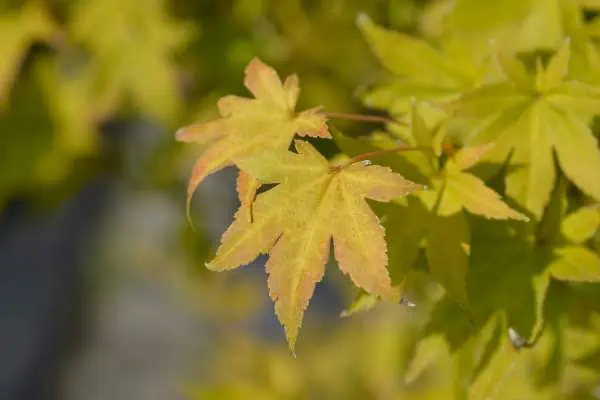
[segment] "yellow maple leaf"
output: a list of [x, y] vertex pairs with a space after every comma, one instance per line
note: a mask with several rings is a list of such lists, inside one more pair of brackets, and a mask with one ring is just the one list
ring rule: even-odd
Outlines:
[[[212, 121], [194, 124], [180, 129], [176, 134], [176, 139], [183, 142], [212, 143], [195, 164], [188, 186], [188, 203], [198, 185], [209, 175], [231, 164], [235, 164], [237, 160], [271, 149], [286, 150], [295, 135], [330, 138], [325, 116], [315, 108], [298, 113], [294, 111], [299, 94], [298, 79], [296, 75], [288, 76], [282, 84], [277, 72], [256, 57], [246, 67], [244, 84], [255, 98], [253, 99], [230, 95], [221, 98], [218, 102], [218, 108], [222, 117]], [[242, 177], [240, 186], [256, 189], [257, 184]], [[253, 191], [244, 190], [240, 195], [241, 199], [253, 198]]]
[[289, 346], [293, 350], [303, 315], [316, 285], [323, 277], [326, 263], [330, 254], [330, 243], [333, 238], [335, 257], [341, 270], [350, 276], [355, 285], [382, 298], [395, 301], [399, 300], [399, 293], [392, 287], [387, 268], [387, 249], [383, 228], [365, 200], [389, 201], [394, 198], [406, 195], [424, 187], [407, 180], [385, 167], [360, 163], [334, 168], [309, 142], [295, 141], [296, 153], [285, 151], [270, 151], [239, 161], [238, 165], [246, 173], [264, 183], [277, 183], [275, 187], [257, 196], [254, 205], [254, 221], [245, 217], [246, 209], [241, 207], [232, 224], [223, 236], [221, 244], [214, 259], [206, 267], [220, 271], [232, 269], [250, 262], [261, 253], [269, 253], [270, 257], [266, 265], [270, 295], [274, 301], [277, 315], [284, 327]]

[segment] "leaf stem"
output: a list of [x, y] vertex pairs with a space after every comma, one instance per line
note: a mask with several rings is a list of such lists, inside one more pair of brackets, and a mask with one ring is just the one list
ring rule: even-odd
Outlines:
[[345, 163], [340, 165], [331, 167], [331, 171], [339, 171], [351, 165], [361, 161], [367, 160], [371, 158], [386, 154], [407, 151], [432, 151], [431, 147], [419, 146], [412, 146], [400, 145], [400, 146], [388, 149], [384, 149], [365, 153], [359, 155], [352, 158]]
[[358, 114], [349, 113], [333, 112], [326, 112], [324, 113], [328, 118], [337, 119], [341, 119], [357, 121], [372, 122], [380, 123], [406, 125], [405, 123], [393, 119], [388, 117], [372, 115]]

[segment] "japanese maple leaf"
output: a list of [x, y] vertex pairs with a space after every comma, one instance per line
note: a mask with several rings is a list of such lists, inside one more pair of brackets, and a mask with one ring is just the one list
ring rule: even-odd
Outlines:
[[[465, 211], [490, 219], [505, 220], [510, 219], [528, 221], [527, 217], [509, 207], [501, 197], [476, 176], [468, 171], [494, 147], [493, 143], [463, 148], [448, 155], [443, 166], [434, 153], [441, 154], [444, 132], [440, 126], [430, 129], [415, 105], [412, 115], [408, 145], [432, 149], [432, 152], [418, 152], [391, 154], [379, 158], [380, 162], [399, 170], [409, 177], [426, 177], [432, 190], [422, 192], [402, 204], [391, 204], [379, 208], [384, 212], [389, 238], [396, 244], [390, 253], [391, 267], [396, 279], [404, 275], [415, 261], [426, 237], [425, 253], [431, 273], [444, 287], [449, 295], [464, 306], [469, 307], [466, 284], [469, 262], [471, 236]], [[337, 144], [345, 153], [353, 156], [362, 152], [382, 150], [390, 144], [381, 139], [352, 139], [334, 130], [333, 134]], [[414, 174], [414, 168], [407, 168], [407, 160], [419, 170]]]
[[[198, 185], [209, 175], [243, 158], [271, 149], [286, 151], [295, 135], [330, 138], [325, 116], [315, 108], [296, 114], [294, 111], [299, 94], [298, 77], [292, 74], [282, 83], [275, 70], [255, 57], [246, 68], [244, 84], [255, 97], [254, 99], [229, 95], [221, 98], [218, 102], [218, 108], [222, 117], [212, 121], [194, 124], [180, 129], [176, 134], [177, 141], [211, 144], [195, 164], [188, 186], [188, 203]], [[243, 175], [239, 177], [238, 186], [241, 200], [245, 202], [254, 197], [254, 193], [258, 185]]]
[[[359, 14], [357, 24], [364, 36], [372, 52], [383, 66], [392, 73], [392, 78], [375, 86], [364, 94], [363, 101], [367, 107], [385, 110], [396, 117], [409, 113], [413, 99], [443, 100], [470, 89], [484, 76], [488, 69], [485, 61], [487, 50], [482, 48], [477, 54], [467, 51], [464, 42], [456, 40], [443, 42], [437, 47], [425, 40], [392, 30], [387, 29], [374, 23], [366, 14]], [[439, 111], [429, 110], [430, 116], [441, 117]]]
[[566, 176], [585, 193], [596, 199], [600, 199], [600, 182], [594, 171], [600, 170], [600, 154], [596, 139], [588, 124], [592, 116], [600, 111], [600, 87], [569, 79], [568, 72], [570, 57], [570, 47], [568, 39], [544, 68], [538, 63], [535, 75], [530, 75], [523, 64], [513, 56], [500, 55], [499, 60], [506, 77], [506, 82], [488, 84], [463, 95], [448, 107], [458, 116], [476, 118], [482, 121], [466, 141], [470, 144], [495, 143], [495, 147], [485, 159], [501, 164], [508, 159], [512, 169], [506, 176], [506, 193], [527, 209], [539, 220], [549, 200], [556, 177], [555, 164], [553, 154], [555, 150], [559, 165]]
[[275, 303], [275, 311], [284, 328], [292, 352], [303, 315], [317, 283], [323, 278], [326, 263], [330, 254], [330, 243], [333, 238], [335, 256], [341, 270], [349, 276], [355, 284], [368, 292], [389, 300], [398, 300], [398, 294], [392, 287], [387, 268], [387, 250], [383, 228], [364, 198], [383, 201], [406, 195], [422, 187], [381, 166], [357, 164], [335, 168], [307, 142], [295, 141], [297, 153], [276, 151], [264, 152], [259, 155], [241, 160], [238, 164], [243, 171], [264, 183], [278, 183], [275, 187], [257, 196], [254, 205], [254, 221], [246, 218], [247, 209], [242, 206], [224, 236], [214, 259], [206, 267], [220, 271], [232, 269], [251, 262], [261, 253], [269, 253], [270, 257], [266, 265], [270, 295]]

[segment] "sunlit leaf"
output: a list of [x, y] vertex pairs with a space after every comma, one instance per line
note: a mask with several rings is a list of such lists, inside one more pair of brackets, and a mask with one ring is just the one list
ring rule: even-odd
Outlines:
[[571, 56], [570, 52], [571, 48], [570, 39], [566, 39], [549, 62], [547, 67], [543, 73], [543, 87], [538, 89], [544, 91], [549, 90], [561, 83], [568, 73], [569, 64]]
[[528, 218], [522, 214], [515, 211], [506, 205], [501, 199], [499, 195], [489, 188], [479, 179], [473, 175], [463, 172], [450, 170], [447, 175], [446, 180], [446, 191], [452, 193], [452, 197], [458, 200], [464, 208], [472, 213], [493, 219], [512, 219], [528, 221]]
[[[447, 49], [449, 54], [445, 54], [431, 44], [424, 40], [378, 26], [365, 14], [359, 14], [357, 23], [373, 52], [384, 66], [396, 76], [395, 80], [378, 86], [364, 96], [365, 103], [370, 107], [385, 109], [393, 114], [398, 115], [410, 111], [412, 99], [442, 99], [457, 94], [462, 90], [471, 87], [477, 80], [480, 66], [476, 65], [472, 60], [463, 58], [464, 54], [452, 51], [452, 46]], [[434, 112], [430, 117], [437, 118], [441, 115]]]
[[[490, 156], [502, 160], [512, 152], [509, 164], [515, 168], [506, 177], [506, 192], [540, 219], [549, 200], [556, 176], [552, 151], [556, 150], [561, 168], [570, 179], [586, 193], [600, 200], [600, 181], [588, 172], [600, 169], [600, 154], [596, 140], [583, 120], [590, 113], [579, 104], [595, 104], [593, 89], [588, 90], [572, 81], [563, 81], [569, 57], [569, 42], [567, 41], [552, 58], [548, 67], [537, 71], [538, 91], [533, 93], [513, 85], [513, 91], [495, 90], [499, 84], [489, 84], [464, 95], [450, 106], [455, 114], [471, 118], [476, 117], [484, 121], [467, 140], [473, 143], [496, 143], [494, 150], [490, 152]], [[562, 109], [557, 105], [566, 103], [570, 97], [573, 105]], [[500, 110], [487, 106], [487, 104], [497, 105]]]
[[570, 115], [567, 114], [558, 115], [553, 121], [556, 125], [554, 132], [557, 154], [559, 163], [566, 176], [578, 186], [581, 190], [595, 199], [600, 201], [600, 182], [591, 171], [597, 171], [600, 167], [600, 152], [597, 139], [593, 136], [590, 128], [581, 121]]
[[523, 64], [516, 58], [514, 54], [512, 54], [502, 51], [497, 54], [498, 63], [505, 77], [508, 81], [520, 89], [526, 91], [534, 90], [534, 86], [531, 77]]
[[594, 206], [583, 207], [566, 216], [562, 222], [561, 229], [562, 234], [571, 242], [576, 244], [580, 244], [591, 238], [600, 226], [600, 207]]
[[590, 250], [583, 247], [573, 246], [566, 247], [557, 249], [555, 252], [558, 259], [550, 264], [549, 269], [553, 277], [560, 280], [569, 281], [600, 282], [600, 256]]
[[210, 146], [195, 164], [188, 186], [188, 202], [198, 185], [209, 175], [242, 158], [271, 149], [286, 150], [296, 133], [307, 136], [330, 137], [325, 117], [314, 110], [308, 110], [295, 115], [294, 110], [299, 94], [298, 79], [294, 75], [287, 78], [283, 84], [274, 70], [255, 57], [246, 68], [245, 85], [256, 98], [251, 99], [230, 95], [220, 99], [218, 105], [222, 117], [217, 120], [182, 128], [177, 133], [177, 139], [184, 142], [211, 142]]
[[408, 76], [418, 81], [434, 83], [437, 78], [439, 87], [446, 85], [450, 87], [460, 86], [468, 78], [462, 70], [458, 68], [427, 42], [401, 33], [385, 29], [377, 25], [365, 14], [359, 14], [357, 23], [374, 52], [383, 64], [391, 71], [400, 76]]
[[453, 161], [460, 171], [473, 167], [488, 151], [490, 151], [494, 147], [494, 143], [489, 143], [478, 146], [466, 147], [459, 150], [453, 157]]
[[364, 199], [368, 198], [384, 202], [422, 188], [392, 172], [389, 168], [356, 164], [342, 168], [331, 168], [325, 159], [307, 142], [295, 141], [297, 153], [278, 151], [262, 153], [239, 162], [240, 167], [248, 174], [264, 183], [280, 183], [276, 187], [258, 196], [254, 204], [254, 222], [250, 221], [238, 212], [235, 220], [225, 234], [215, 257], [207, 266], [214, 270], [228, 270], [248, 263], [261, 253], [269, 252], [267, 268], [270, 294], [275, 303], [275, 310], [284, 327], [290, 347], [293, 351], [304, 312], [313, 293], [316, 283], [322, 279], [331, 241], [333, 238], [335, 257], [342, 272], [346, 273], [359, 288], [388, 300], [399, 300], [397, 291], [392, 287], [387, 268], [387, 254], [383, 228]]
[[[375, 161], [380, 165], [387, 166], [409, 179], [418, 183], [427, 184], [428, 180], [427, 175], [433, 172], [426, 162], [423, 162], [423, 158], [418, 155], [412, 154], [391, 154], [382, 154], [378, 156]], [[386, 148], [382, 146], [370, 137], [353, 138], [343, 134], [337, 130], [332, 130], [333, 137], [339, 148], [347, 155], [353, 157], [368, 152], [382, 150]]]
[[260, 181], [251, 177], [243, 171], [239, 171], [236, 183], [236, 189], [240, 202], [243, 207], [249, 207], [249, 218], [252, 218], [252, 203], [254, 200], [257, 191], [260, 187]]

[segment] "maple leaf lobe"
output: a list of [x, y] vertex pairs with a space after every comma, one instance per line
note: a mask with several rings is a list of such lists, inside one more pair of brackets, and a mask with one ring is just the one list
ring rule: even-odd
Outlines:
[[271, 149], [286, 150], [295, 135], [330, 138], [326, 117], [315, 108], [298, 113], [293, 112], [300, 92], [297, 75], [291, 75], [282, 83], [276, 71], [258, 58], [253, 58], [246, 68], [244, 83], [248, 90], [254, 95], [254, 99], [231, 95], [223, 96], [217, 104], [221, 118], [180, 128], [176, 133], [176, 140], [210, 145], [196, 163], [188, 183], [188, 215], [190, 199], [198, 185], [209, 175], [231, 164], [236, 164], [239, 160]]
[[308, 142], [295, 140], [296, 153], [273, 150], [239, 160], [240, 169], [251, 177], [265, 183], [275, 183], [275, 187], [258, 195], [254, 203], [254, 222], [250, 223], [241, 210], [236, 215], [234, 222], [224, 235], [216, 256], [209, 266], [213, 270], [228, 270], [250, 262], [261, 253], [269, 252], [267, 265], [269, 293], [275, 304], [276, 313], [283, 326], [291, 349], [293, 350], [304, 313], [317, 283], [322, 279], [333, 240], [334, 255], [341, 269], [355, 284], [368, 292], [390, 301], [399, 301], [399, 292], [392, 287], [387, 267], [387, 251], [384, 229], [364, 198], [383, 201], [406, 195], [423, 187], [403, 178], [386, 167], [374, 165], [353, 164], [340, 169], [332, 169], [326, 159]]

